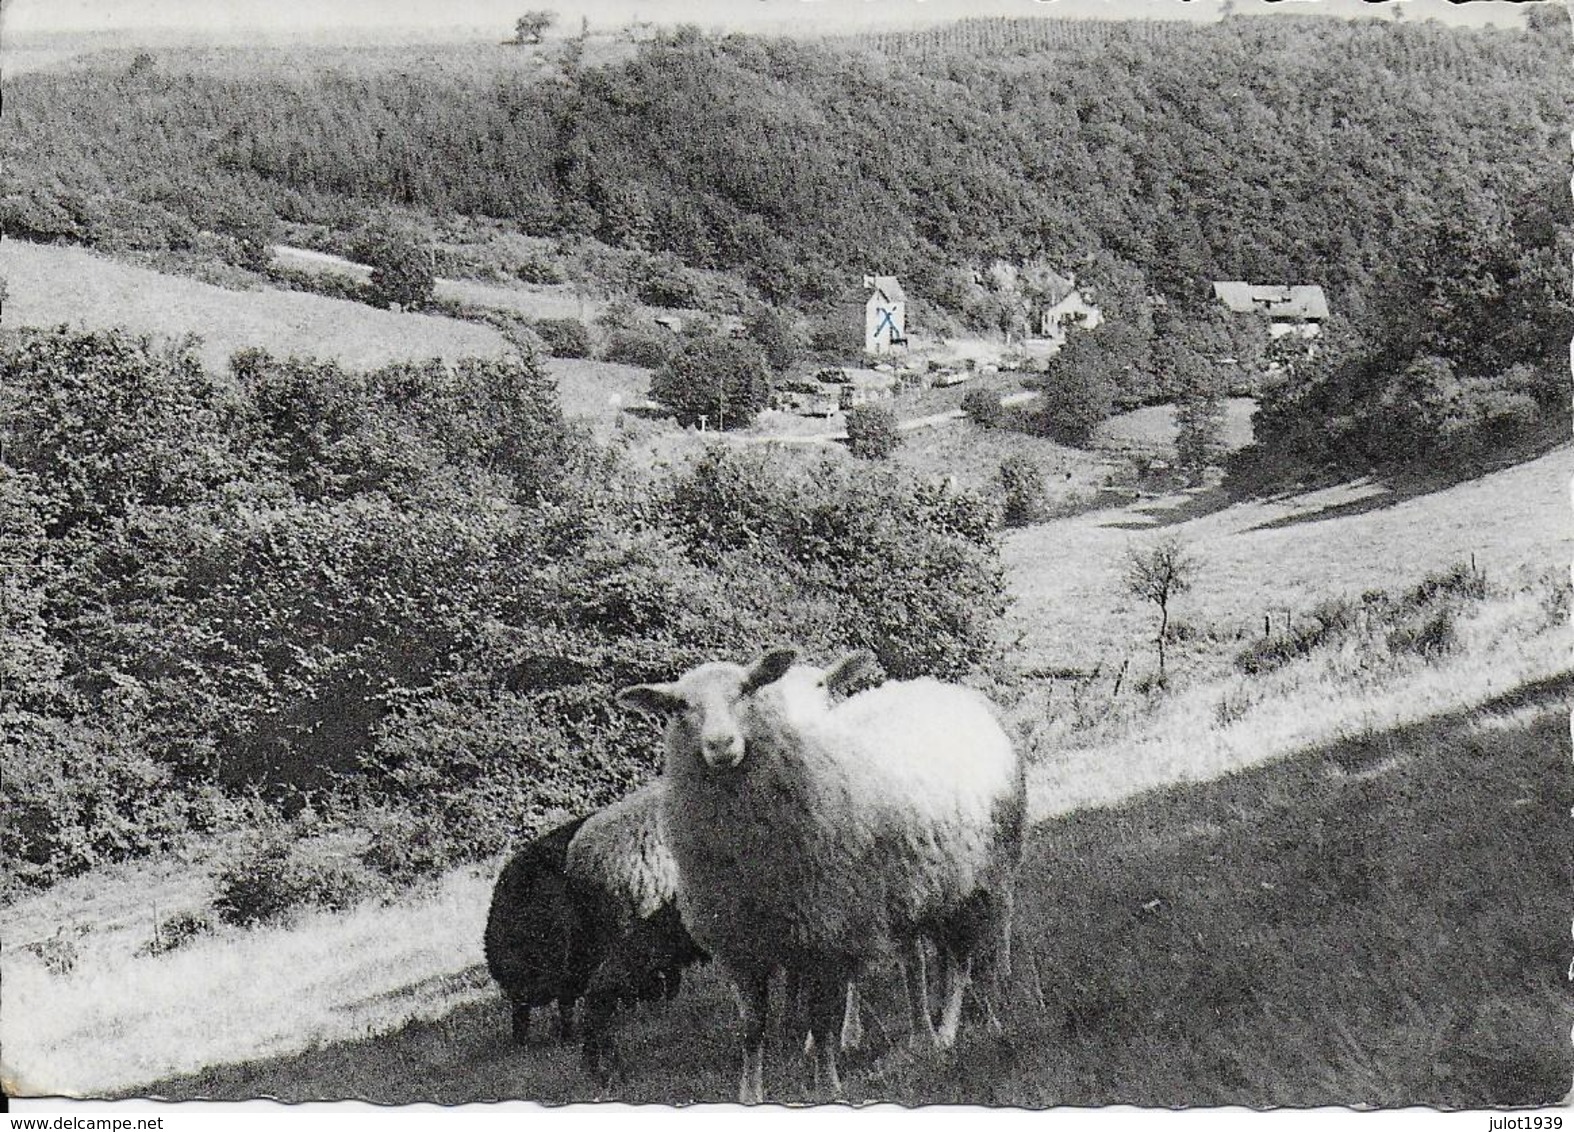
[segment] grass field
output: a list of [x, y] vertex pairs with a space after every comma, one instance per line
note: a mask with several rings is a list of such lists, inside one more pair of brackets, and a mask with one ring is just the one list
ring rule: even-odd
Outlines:
[[489, 327], [429, 315], [394, 313], [305, 293], [271, 290], [234, 292], [194, 280], [122, 264], [79, 248], [37, 245], [15, 240], [0, 240], [0, 275], [7, 280], [8, 294], [3, 315], [5, 327], [69, 324], [91, 329], [125, 327], [137, 333], [173, 337], [192, 332], [202, 337], [198, 353], [209, 371], [224, 373], [231, 353], [246, 347], [262, 347], [274, 353], [332, 358], [351, 368], [372, 368], [406, 358], [496, 356], [506, 349], [502, 337]]
[[[1566, 830], [1568, 676], [1460, 712], [1334, 744], [1205, 785], [1173, 787], [1115, 807], [1096, 806], [1039, 823], [1032, 834], [1019, 897], [1014, 975], [1002, 1035], [972, 1027], [949, 1054], [908, 1054], [890, 979], [873, 979], [867, 1006], [868, 1048], [849, 1062], [847, 1100], [1038, 1105], [1432, 1105], [1472, 1108], [1555, 1103], [1568, 1089], [1574, 1058], [1566, 1038], [1574, 1013], [1564, 985], [1568, 895], [1574, 872]], [[523, 1050], [508, 1043], [505, 1012], [478, 964], [485, 879], [461, 872], [435, 893], [401, 907], [310, 918], [291, 933], [258, 932], [143, 963], [170, 986], [193, 979], [192, 1001], [225, 1001], [222, 1017], [113, 1020], [132, 962], [62, 979], [7, 966], [8, 1015], [48, 984], [66, 1014], [79, 995], [106, 1001], [90, 1032], [96, 1047], [108, 1028], [117, 1041], [77, 1060], [71, 1079], [97, 1089], [172, 1097], [362, 1098], [392, 1103], [526, 1097], [552, 1102], [599, 1099], [681, 1102], [731, 1098], [735, 1009], [715, 971], [695, 971], [676, 1002], [626, 1017], [622, 1031], [629, 1077], [604, 1090], [580, 1070], [575, 1051], [541, 1042]], [[768, 1062], [767, 1095], [786, 1101], [821, 1100], [804, 1089], [799, 1059], [776, 1048]], [[9, 1034], [6, 1057], [23, 1083], [66, 1068], [65, 1053], [21, 1065]]]
[[1492, 577], [1524, 567], [1565, 569], [1574, 556], [1574, 530], [1569, 517], [1568, 486], [1574, 475], [1574, 446], [1565, 445], [1539, 458], [1439, 492], [1401, 499], [1370, 483], [1225, 507], [1222, 491], [1197, 491], [1077, 515], [1007, 535], [1004, 550], [1016, 602], [1009, 616], [1016, 663], [1024, 669], [1118, 665], [1123, 657], [1140, 654], [1153, 634], [1152, 611], [1125, 594], [1121, 579], [1125, 553], [1160, 535], [1174, 534], [1193, 549], [1203, 566], [1193, 591], [1176, 599], [1173, 614], [1184, 620], [1210, 623], [1219, 633], [1259, 633], [1265, 616], [1309, 609], [1321, 596], [1359, 597], [1363, 591], [1413, 579], [1472, 557]]

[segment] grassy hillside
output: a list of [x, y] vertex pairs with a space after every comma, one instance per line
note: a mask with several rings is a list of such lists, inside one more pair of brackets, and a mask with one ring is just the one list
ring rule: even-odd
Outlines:
[[1122, 591], [1121, 576], [1123, 554], [1162, 534], [1175, 534], [1193, 547], [1204, 566], [1194, 590], [1176, 600], [1174, 615], [1232, 636], [1261, 633], [1265, 612], [1282, 621], [1286, 611], [1307, 611], [1320, 597], [1351, 596], [1472, 558], [1490, 575], [1501, 576], [1521, 567], [1560, 569], [1574, 556], [1574, 534], [1569, 527], [1567, 486], [1574, 473], [1574, 448], [1566, 445], [1539, 458], [1447, 490], [1407, 497], [1370, 482], [1225, 506], [1223, 493], [1200, 491], [1145, 501], [1123, 509], [1095, 511], [1008, 535], [1004, 546], [1017, 601], [1009, 617], [1021, 643], [1015, 657], [1023, 669], [1117, 665], [1123, 657], [1142, 654], [1157, 622]]
[[[1258, 562], [1243, 551], [1275, 519], [1312, 514], [1324, 497], [1231, 507], [1180, 527], [1237, 570], [1233, 584], [1249, 596], [1300, 569], [1302, 592], [1394, 583], [1393, 559], [1422, 569], [1468, 546], [1437, 534], [1451, 522], [1481, 541], [1491, 592], [1456, 615], [1454, 648], [1437, 656], [1385, 656], [1377, 629], [1250, 679], [1227, 663], [1241, 643], [1222, 631], [1187, 642], [1175, 690], [1161, 697], [1025, 677], [1014, 720], [1032, 750], [1032, 840], [1020, 909], [1017, 976], [1004, 1037], [973, 1034], [950, 1056], [913, 1059], [902, 1048], [895, 986], [878, 978], [870, 993], [873, 1049], [852, 1061], [849, 1098], [1049, 1104], [1528, 1104], [1554, 1101], [1568, 1085], [1570, 1007], [1561, 990], [1571, 860], [1560, 822], [1568, 788], [1566, 588], [1509, 566], [1562, 555], [1568, 449], [1504, 474], [1383, 509], [1272, 528], [1272, 557]], [[10, 909], [16, 940], [43, 941], [62, 930], [80, 956], [71, 975], [52, 975], [28, 952], [6, 949], [7, 1008], [0, 1021], [9, 1075], [27, 1088], [190, 1096], [361, 1096], [387, 1101], [527, 1096], [550, 1101], [607, 1098], [677, 1101], [728, 1098], [733, 1089], [731, 993], [715, 973], [697, 973], [675, 1004], [630, 1018], [625, 1030], [633, 1076], [604, 1093], [580, 1071], [574, 1050], [508, 1045], [504, 1009], [480, 966], [479, 940], [493, 865], [458, 871], [393, 906], [300, 915], [291, 925], [249, 931], [221, 926], [167, 955], [141, 955], [160, 919], [207, 909], [212, 851], [76, 879]], [[1027, 553], [1132, 517], [1129, 508], [1063, 519], [1014, 536], [1013, 587], [1025, 605], [1046, 581]], [[1199, 594], [1191, 618], [1248, 616], [1224, 595]], [[809, 1099], [780, 1056], [768, 1088], [775, 1097]], [[1038, 617], [1070, 616], [1075, 602], [1045, 600]], [[1091, 632], [1117, 633], [1120, 617]]]
[[[269, 288], [237, 292], [185, 277], [134, 266], [78, 248], [6, 240], [0, 243], [0, 275], [7, 280], [4, 327], [71, 325], [87, 328], [119, 328], [156, 337], [200, 336], [199, 358], [211, 372], [225, 373], [231, 353], [246, 347], [260, 347], [278, 356], [297, 355], [336, 360], [349, 368], [374, 368], [397, 360], [500, 355], [506, 348], [503, 337], [491, 327], [433, 315], [387, 312], [356, 302]], [[588, 360], [551, 358], [544, 365], [558, 383], [561, 402], [568, 416], [589, 418], [600, 435], [610, 435], [620, 407], [644, 398], [649, 382], [646, 370]], [[445, 281], [442, 287], [454, 297], [489, 305], [508, 305], [538, 318], [572, 313], [570, 301], [555, 294], [487, 286], [466, 281]]]
[[77, 248], [36, 245], [17, 240], [0, 241], [0, 273], [8, 282], [3, 324], [8, 327], [68, 324], [91, 329], [127, 328], [134, 333], [173, 337], [195, 333], [204, 339], [198, 353], [209, 370], [224, 373], [230, 354], [245, 347], [261, 347], [279, 355], [298, 354], [336, 360], [351, 367], [370, 368], [411, 357], [497, 356], [505, 350], [502, 337], [491, 328], [428, 315], [395, 313], [305, 293], [265, 290], [240, 292], [121, 263]]
[[[868, 1002], [870, 1048], [852, 1058], [847, 1099], [1045, 1105], [1540, 1105], [1564, 1095], [1574, 1063], [1566, 1038], [1574, 1013], [1563, 984], [1567, 898], [1574, 871], [1563, 826], [1568, 774], [1566, 702], [1574, 687], [1566, 676], [1465, 711], [1328, 745], [1276, 765], [1045, 821], [1033, 832], [1019, 900], [1015, 972], [1003, 1035], [970, 1029], [950, 1055], [907, 1054], [892, 986], [877, 979]], [[505, 1012], [478, 964], [484, 879], [466, 874], [402, 908], [309, 918], [294, 930], [203, 942], [174, 957], [103, 962], [64, 980], [8, 961], [8, 1016], [36, 1019], [24, 1046], [7, 1033], [7, 1058], [22, 1083], [71, 1080], [78, 1088], [180, 1097], [358, 1097], [390, 1103], [526, 1096], [543, 1100], [725, 1101], [734, 1090], [731, 997], [714, 971], [696, 972], [677, 1001], [625, 1021], [629, 1078], [603, 1091], [578, 1069], [575, 1052], [540, 1043], [522, 1051], [507, 1042]], [[792, 1056], [776, 1049], [769, 1060], [768, 1095], [808, 1101]], [[108, 1026], [123, 1040], [99, 1045]]]

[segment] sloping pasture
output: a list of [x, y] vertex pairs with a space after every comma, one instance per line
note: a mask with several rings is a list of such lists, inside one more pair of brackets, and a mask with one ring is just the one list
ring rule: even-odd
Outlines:
[[[1567, 1091], [1574, 1058], [1566, 1038], [1574, 1013], [1563, 978], [1568, 958], [1566, 907], [1574, 872], [1566, 826], [1568, 677], [1520, 689], [1481, 708], [1334, 744], [1270, 766], [1045, 821], [1033, 830], [1019, 897], [1015, 965], [1002, 1034], [972, 1027], [950, 1053], [908, 1053], [893, 986], [876, 981], [868, 1007], [869, 1048], [850, 1059], [847, 1100], [1031, 1105], [1426, 1105], [1473, 1107], [1552, 1104]], [[386, 997], [423, 995], [426, 1006], [394, 1031], [299, 1044], [303, 1048], [121, 1088], [173, 1098], [274, 1096], [290, 1100], [349, 1096], [393, 1103], [519, 1097], [555, 1102], [597, 1099], [678, 1103], [732, 1097], [734, 1008], [716, 973], [696, 971], [675, 1003], [633, 1014], [622, 1026], [628, 1077], [603, 1089], [579, 1069], [575, 1052], [543, 1039], [524, 1050], [510, 1045], [498, 997], [475, 987], [474, 942], [450, 957], [445, 987], [414, 979]], [[769, 1061], [767, 1093], [787, 1102], [825, 1100], [806, 1091], [799, 1056], [777, 1045]]]

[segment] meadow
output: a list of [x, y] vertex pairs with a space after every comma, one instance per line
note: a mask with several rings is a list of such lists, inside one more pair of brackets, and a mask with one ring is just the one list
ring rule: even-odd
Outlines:
[[[1036, 824], [1022, 874], [1013, 980], [1001, 1035], [973, 1026], [948, 1054], [909, 1054], [890, 977], [874, 979], [866, 1004], [868, 1048], [851, 1059], [846, 1100], [1027, 1105], [1470, 1106], [1554, 1104], [1567, 1090], [1574, 1058], [1565, 1038], [1574, 1013], [1561, 984], [1565, 899], [1574, 871], [1561, 823], [1569, 683], [1567, 675], [1466, 710], [1337, 742], [1207, 784], [1164, 788], [1120, 805], [1090, 805]], [[30, 1029], [28, 1057], [11, 1062], [22, 1083], [69, 1078], [80, 1090], [185, 1099], [357, 1097], [390, 1104], [527, 1097], [550, 1103], [604, 1099], [678, 1104], [731, 1098], [734, 1013], [725, 983], [708, 968], [693, 973], [675, 1003], [634, 1013], [621, 1024], [628, 1076], [604, 1087], [582, 1071], [575, 1051], [542, 1038], [526, 1049], [510, 1044], [502, 1001], [488, 985], [477, 949], [487, 875], [466, 870], [401, 906], [305, 918], [292, 929], [208, 942], [153, 960], [94, 959], [94, 973], [53, 980], [13, 963], [7, 973], [9, 1015], [50, 982], [57, 1011]], [[805, 1088], [797, 1056], [777, 1046], [768, 1064], [768, 1094], [789, 1102], [824, 1101]], [[104, 1033], [120, 1038], [105, 1058]]]
[[[913, 1056], [904, 1049], [892, 973], [876, 972], [869, 991], [869, 1048], [849, 1063], [847, 1101], [1089, 1105], [1549, 1105], [1569, 1089], [1568, 900], [1574, 873], [1568, 836], [1569, 589], [1571, 444], [1445, 488], [1372, 478], [1243, 499], [1213, 482], [1185, 490], [1135, 474], [1133, 452], [1165, 458], [1176, 436], [1173, 408], [1151, 406], [1105, 421], [1088, 450], [962, 420], [907, 434], [890, 462], [921, 479], [992, 494], [1006, 458], [1037, 460], [1049, 481], [1043, 521], [997, 535], [1010, 605], [975, 680], [998, 697], [1028, 756], [1032, 827], [1017, 911], [1017, 961], [1002, 1034], [973, 1029], [952, 1053]], [[508, 1043], [506, 1011], [479, 958], [483, 918], [500, 855], [332, 911], [306, 906], [261, 927], [215, 923], [219, 872], [238, 861], [226, 836], [195, 834], [162, 851], [78, 875], [8, 905], [0, 1038], [11, 1092], [171, 1097], [363, 1097], [377, 1101], [717, 1101], [732, 1096], [735, 1010], [719, 973], [697, 970], [673, 1004], [633, 1011], [622, 1024], [629, 1076], [605, 1086], [583, 1073], [575, 1049]], [[267, 288], [239, 292], [60, 246], [0, 241], [6, 327], [66, 323], [201, 340], [197, 356], [215, 374], [247, 345], [366, 369], [413, 357], [502, 357], [508, 345], [490, 326]], [[670, 569], [705, 575], [704, 541], [624, 542], [621, 526], [566, 564], [549, 593], [580, 596], [606, 634], [545, 642], [556, 650], [593, 640], [599, 664], [647, 629], [648, 657], [666, 657]], [[633, 480], [711, 459], [711, 439], [622, 411], [648, 395], [648, 369], [581, 359], [550, 359], [562, 410], [621, 448]], [[461, 43], [409, 57], [387, 47], [290, 47], [245, 54], [255, 80], [301, 63], [396, 90], [401, 65], [482, 88], [513, 71], [551, 78], [551, 52]], [[764, 453], [770, 475], [819, 468], [854, 485], [818, 577], [890, 580], [897, 572], [858, 540], [913, 534], [914, 518], [857, 526], [871, 499], [850, 457], [820, 440], [807, 452]], [[1155, 609], [1124, 586], [1125, 566], [1167, 536], [1195, 559], [1195, 581], [1171, 605], [1168, 680], [1155, 673]], [[447, 787], [453, 751], [490, 726], [514, 744], [531, 715], [485, 715], [501, 698], [489, 670], [461, 673], [481, 691], [427, 718], [430, 767]], [[743, 226], [758, 278], [815, 291], [815, 262], [840, 228], [826, 220], [777, 245]], [[561, 285], [505, 287], [448, 280], [438, 296], [532, 315], [591, 316], [604, 308]], [[439, 536], [390, 517], [386, 551], [426, 546], [408, 573], [424, 578], [455, 558]], [[794, 1052], [778, 1044], [766, 1086], [771, 1097], [809, 1102]], [[225, 80], [241, 55], [216, 48], [158, 66]], [[951, 410], [979, 380], [902, 405], [902, 416]], [[963, 572], [934, 570], [888, 587], [949, 595]], [[1166, 211], [1134, 199], [1099, 220], [1115, 231]], [[1253, 404], [1229, 402], [1225, 447], [1249, 441]], [[1325, 199], [1340, 217], [1365, 217], [1365, 181]], [[1319, 250], [1284, 224], [1281, 275]], [[713, 650], [717, 603], [679, 610]], [[705, 529], [730, 534], [731, 496], [721, 492]], [[399, 649], [442, 628], [414, 611]], [[632, 45], [604, 40], [588, 61], [627, 60]], [[1186, 276], [1209, 277], [1215, 251], [1196, 246]], [[429, 507], [475, 505], [474, 479]], [[836, 624], [828, 601], [803, 601], [803, 618]], [[1532, 280], [1540, 244], [1508, 257]], [[324, 544], [355, 542], [357, 511]], [[770, 420], [728, 444], [770, 442]], [[673, 97], [680, 108], [730, 104], [728, 98]], [[525, 604], [507, 626], [534, 628], [538, 610]], [[536, 495], [492, 499], [501, 517]], [[773, 574], [761, 585], [775, 605], [787, 587]], [[1306, 213], [1299, 231], [1333, 228]], [[649, 516], [608, 511], [635, 528]], [[399, 480], [417, 461], [389, 460]], [[1014, 391], [1015, 374], [986, 381]]]
[[[847, 1099], [1028, 1104], [1550, 1104], [1568, 1087], [1570, 1005], [1561, 989], [1562, 913], [1571, 878], [1568, 842], [1558, 831], [1568, 771], [1565, 586], [1528, 563], [1554, 563], [1566, 552], [1560, 491], [1574, 456], [1567, 446], [1537, 461], [1450, 490], [1352, 514], [1326, 513], [1345, 496], [1325, 493], [1230, 507], [1173, 524], [1223, 573], [1180, 608], [1201, 632], [1178, 647], [1175, 690], [1111, 697], [1108, 675], [1089, 684], [1033, 676], [1033, 663], [1077, 657], [1067, 642], [1126, 639], [1140, 659], [1147, 612], [1129, 605], [1077, 627], [1053, 620], [1043, 586], [1082, 539], [1110, 537], [1096, 561], [1109, 564], [1148, 503], [1096, 510], [1034, 526], [1007, 538], [1016, 618], [1045, 628], [1003, 689], [1031, 758], [1032, 835], [1016, 934], [1019, 959], [1004, 1035], [973, 1032], [947, 1056], [907, 1054], [890, 976], [875, 980], [869, 1001], [871, 1049], [852, 1060]], [[457, 869], [405, 898], [249, 930], [220, 926], [163, 955], [144, 955], [159, 920], [207, 907], [212, 846], [67, 882], [10, 909], [16, 940], [75, 937], [76, 970], [55, 975], [24, 950], [6, 949], [7, 1008], [0, 1021], [9, 1074], [28, 1091], [196, 1097], [361, 1097], [387, 1102], [528, 1097], [549, 1102], [602, 1099], [686, 1102], [731, 1096], [734, 1010], [716, 973], [698, 972], [672, 1005], [639, 1010], [622, 1025], [630, 1076], [606, 1088], [582, 1072], [574, 1049], [510, 1046], [503, 1003], [480, 966], [479, 939], [495, 861]], [[1250, 637], [1257, 602], [1286, 601], [1304, 613], [1311, 593], [1359, 590], [1449, 564], [1475, 547], [1491, 592], [1457, 616], [1457, 644], [1443, 656], [1372, 659], [1381, 633], [1320, 649], [1264, 676], [1245, 677], [1228, 660]], [[790, 1056], [777, 1052], [770, 1095], [809, 1102]], [[1090, 569], [1085, 607], [1118, 607], [1107, 571], [1096, 585]], [[1271, 555], [1251, 550], [1267, 534]]]

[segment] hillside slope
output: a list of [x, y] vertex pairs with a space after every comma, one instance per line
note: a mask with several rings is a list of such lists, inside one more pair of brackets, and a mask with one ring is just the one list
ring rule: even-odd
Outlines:
[[506, 348], [500, 334], [487, 327], [429, 315], [397, 313], [311, 294], [276, 290], [232, 291], [195, 280], [125, 264], [74, 247], [48, 246], [8, 239], [0, 242], [0, 273], [8, 282], [3, 324], [8, 328], [69, 324], [89, 329], [127, 328], [135, 333], [172, 337], [194, 332], [203, 338], [198, 354], [211, 372], [226, 372], [229, 355], [242, 348], [259, 347], [278, 355], [294, 354], [335, 360], [351, 368], [374, 368], [403, 358], [497, 356]]
[[[1001, 1035], [969, 1027], [951, 1055], [907, 1053], [895, 980], [871, 978], [866, 1003], [867, 1050], [849, 1059], [848, 1100], [1031, 1105], [1526, 1105], [1555, 1103], [1574, 1068], [1566, 1036], [1574, 1014], [1560, 988], [1566, 956], [1564, 903], [1574, 870], [1560, 824], [1568, 789], [1566, 677], [1469, 712], [1322, 748], [1276, 766], [1045, 822], [1033, 831], [1018, 898], [1015, 971]], [[387, 1104], [527, 1097], [551, 1103], [599, 1099], [667, 1103], [731, 1099], [735, 1008], [717, 971], [694, 971], [677, 1001], [623, 1020], [629, 1077], [604, 1090], [579, 1068], [577, 1051], [539, 1039], [524, 1050], [510, 1044], [505, 1007], [480, 970], [479, 935], [486, 882], [467, 872], [399, 909], [308, 917], [296, 929], [203, 944], [188, 955], [120, 963], [64, 982], [46, 1051], [6, 1033], [12, 1068], [70, 1073], [73, 1086], [182, 1099], [269, 1096], [292, 1100], [356, 1097]], [[767, 1060], [769, 1096], [808, 1101], [794, 1053], [775, 1046]], [[188, 1003], [136, 1003], [136, 981], [152, 969], [165, 989], [195, 978]], [[7, 969], [8, 1007], [51, 981], [13, 963]], [[105, 996], [89, 1027], [67, 1027], [92, 994]], [[92, 1056], [106, 1025], [122, 1036], [116, 1057]]]
[[[1457, 649], [1440, 658], [1369, 674], [1345, 655], [1308, 659], [1246, 686], [1237, 673], [1203, 674], [1149, 711], [1068, 736], [1037, 716], [1031, 697], [1016, 712], [1035, 754], [1031, 802], [1039, 830], [1023, 924], [1063, 917], [1054, 860], [1098, 873], [1104, 860], [1154, 859], [1107, 877], [1110, 892], [1129, 887], [1124, 916], [1196, 866], [1203, 842], [1219, 842], [1229, 869], [1186, 915], [1131, 943], [1102, 945], [1135, 979], [1122, 994], [1151, 997], [1142, 954], [1167, 954], [1164, 935], [1280, 900], [1292, 920], [1299, 891], [1264, 897], [1256, 873], [1289, 850], [1257, 841], [1285, 820], [1284, 798], [1331, 816], [1356, 782], [1388, 799], [1362, 818], [1420, 854], [1437, 825], [1390, 824], [1384, 806], [1520, 815], [1518, 784], [1539, 779], [1545, 792], [1567, 768], [1565, 616], [1547, 608], [1543, 587], [1510, 586], [1459, 621]], [[128, 867], [77, 879], [10, 908], [11, 938], [32, 941], [86, 923], [77, 972], [53, 977], [24, 951], [5, 951], [6, 1010], [0, 1021], [9, 1080], [30, 1090], [143, 1091], [156, 1079], [196, 1074], [158, 1087], [171, 1096], [365, 1096], [386, 1101], [527, 1095], [554, 1101], [597, 1096], [571, 1051], [515, 1050], [506, 1043], [501, 1007], [477, 964], [490, 868], [462, 869], [394, 907], [303, 915], [293, 928], [223, 929], [167, 956], [137, 956], [157, 917], [207, 906], [205, 866], [197, 859]], [[918, 1100], [982, 1099], [954, 1068], [979, 1056], [1005, 1066], [989, 1098], [1037, 1103], [1307, 1103], [1449, 1099], [1447, 1103], [1493, 1103], [1521, 1085], [1427, 1078], [1411, 1061], [1437, 999], [1402, 1005], [1406, 1050], [1387, 1053], [1369, 1019], [1346, 1020], [1319, 1081], [1284, 1076], [1296, 1055], [1262, 1054], [1278, 1075], [1258, 1081], [1253, 1060], [1297, 1005], [1253, 982], [1277, 961], [1270, 933], [1245, 969], [1219, 975], [1230, 1010], [1257, 1003], [1230, 1052], [1205, 1038], [1188, 1069], [1160, 1080], [1127, 1063], [1122, 1077], [1105, 1077], [1075, 1058], [1053, 1073], [1038, 1063], [1070, 1033], [1108, 1034], [1088, 996], [1116, 994], [1090, 943], [1073, 954], [1055, 952], [1066, 925], [1037, 937], [1041, 986], [1019, 988], [1019, 1046], [981, 1038], [956, 1060], [916, 1066], [898, 1056], [859, 1070], [866, 1094]], [[1407, 580], [1479, 545], [1478, 562], [1493, 574], [1567, 553], [1562, 490], [1573, 453], [1564, 448], [1519, 468], [1384, 509], [1265, 529], [1332, 502], [1321, 496], [1231, 507], [1177, 527], [1216, 562], [1228, 562], [1243, 604], [1233, 606], [1229, 584], [1200, 592], [1190, 614], [1251, 617], [1249, 602]], [[636, 1018], [628, 1030], [646, 1070], [615, 1095], [665, 1101], [724, 1097], [730, 1092], [729, 999], [718, 976], [701, 976], [672, 1008]], [[1113, 551], [1131, 537], [1131, 509], [1075, 516], [1012, 537], [1017, 613], [1052, 643], [1079, 609], [1109, 601], [1089, 558], [1081, 593], [1064, 569], [1058, 597], [1042, 556]], [[1530, 1018], [1510, 1043], [1530, 1062], [1525, 1090], [1544, 1090], [1566, 1051], [1539, 1031], [1553, 1004], [1539, 998], [1533, 1012], [1499, 1002], [1452, 1016], [1464, 1050], [1499, 1011]], [[1510, 853], [1481, 857], [1470, 907], [1489, 918], [1507, 885], [1565, 883]], [[1358, 919], [1367, 897], [1394, 902], [1393, 916], [1425, 921], [1453, 898], [1439, 888], [1417, 892], [1415, 907], [1386, 883], [1336, 895]], [[1477, 765], [1488, 747], [1525, 769], [1432, 796], [1428, 784]], [[1554, 946], [1520, 912], [1506, 963], [1523, 965]], [[1335, 984], [1388, 971], [1392, 938], [1328, 975]], [[1390, 867], [1362, 856], [1338, 875], [1389, 875]], [[1231, 1075], [1209, 1077], [1218, 1058], [1234, 1059]], [[1374, 833], [1361, 835], [1361, 854], [1380, 850]], [[1128, 610], [1138, 649], [1143, 611]], [[1245, 697], [1227, 721], [1216, 708]], [[109, 1031], [123, 1036], [112, 1052], [100, 1040]], [[1119, 836], [1096, 832], [1108, 813]], [[1467, 876], [1478, 861], [1463, 855], [1456, 866]], [[1054, 983], [1066, 963], [1083, 974]]]
[[1152, 634], [1151, 612], [1124, 593], [1121, 577], [1126, 551], [1173, 533], [1195, 552], [1203, 567], [1193, 591], [1176, 600], [1174, 614], [1185, 621], [1211, 621], [1246, 634], [1260, 631], [1264, 615], [1306, 610], [1322, 596], [1352, 596], [1472, 559], [1492, 577], [1520, 569], [1565, 569], [1574, 557], [1574, 516], [1570, 515], [1569, 487], [1574, 475], [1574, 445], [1565, 445], [1538, 458], [1438, 492], [1402, 499], [1373, 483], [1362, 482], [1324, 491], [1239, 503], [1213, 511], [1220, 500], [1205, 493], [1170, 497], [1082, 514], [1008, 534], [1004, 548], [1015, 604], [1009, 616], [1012, 636], [1020, 635], [1019, 668], [1107, 665], [1146, 649]]

